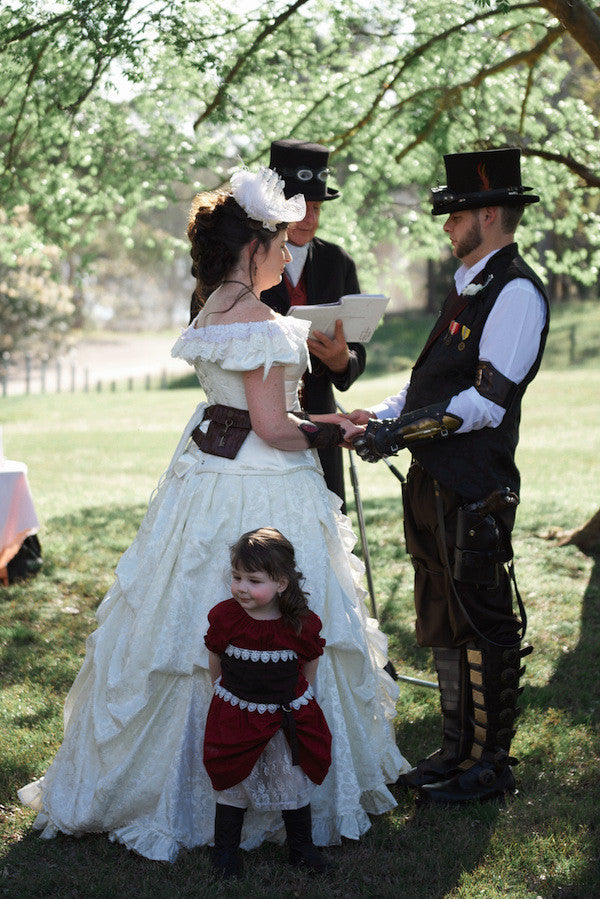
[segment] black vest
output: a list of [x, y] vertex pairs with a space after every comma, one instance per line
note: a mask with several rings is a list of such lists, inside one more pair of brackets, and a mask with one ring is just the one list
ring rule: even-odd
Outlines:
[[506, 486], [519, 493], [520, 478], [514, 457], [518, 441], [522, 396], [539, 369], [549, 328], [549, 306], [545, 288], [538, 277], [519, 255], [517, 244], [513, 242], [490, 257], [479, 279], [484, 284], [492, 276], [486, 287], [469, 299], [467, 306], [456, 316], [455, 323], [439, 335], [413, 369], [403, 412], [409, 412], [432, 404], [450, 401], [451, 397], [475, 384], [479, 358], [479, 345], [484, 326], [500, 292], [512, 279], [527, 278], [540, 290], [546, 305], [546, 322], [542, 332], [538, 354], [532, 366], [518, 386], [498, 428], [487, 427], [412, 448], [413, 455], [434, 478], [444, 485], [470, 500], [481, 500], [497, 488]]

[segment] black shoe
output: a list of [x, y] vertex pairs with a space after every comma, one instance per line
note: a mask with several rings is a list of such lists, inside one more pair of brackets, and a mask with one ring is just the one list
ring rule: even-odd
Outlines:
[[294, 851], [290, 850], [289, 861], [292, 866], [298, 866], [307, 868], [318, 873], [328, 873], [334, 870], [334, 865], [313, 844], [297, 847]]
[[227, 879], [241, 876], [243, 869], [243, 864], [241, 858], [237, 849], [214, 849], [212, 857], [212, 867], [217, 876]]
[[418, 801], [426, 803], [460, 804], [473, 801], [483, 801], [500, 797], [510, 793], [514, 793], [516, 787], [514, 775], [509, 764], [497, 770], [492, 762], [482, 760], [473, 764], [469, 769], [446, 780], [422, 786], [418, 792]]
[[396, 784], [405, 788], [415, 790], [425, 785], [444, 781], [454, 774], [460, 760], [441, 749], [419, 762], [414, 768], [398, 777]]
[[289, 851], [289, 861], [291, 865], [304, 867], [318, 873], [327, 873], [333, 870], [334, 866], [313, 844], [312, 839], [311, 807], [307, 805], [300, 809], [283, 811], [282, 814], [285, 826]]

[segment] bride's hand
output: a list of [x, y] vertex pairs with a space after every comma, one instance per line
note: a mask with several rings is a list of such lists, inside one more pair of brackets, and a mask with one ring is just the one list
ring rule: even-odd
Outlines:
[[365, 425], [371, 420], [372, 416], [368, 409], [356, 409], [346, 415], [348, 419], [356, 424]]
[[318, 414], [310, 414], [310, 419], [316, 423], [320, 423], [347, 424], [349, 420], [349, 416], [339, 413], [335, 413]]
[[351, 450], [354, 439], [365, 431], [365, 427], [356, 425], [351, 422], [347, 419], [342, 419], [339, 423], [345, 438], [342, 446]]

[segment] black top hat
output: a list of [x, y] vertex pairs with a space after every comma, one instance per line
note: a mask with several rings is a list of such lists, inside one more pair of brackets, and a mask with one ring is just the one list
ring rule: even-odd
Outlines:
[[302, 193], [307, 201], [325, 201], [334, 199], [340, 196], [340, 191], [326, 187], [326, 180], [329, 173], [328, 165], [329, 151], [325, 146], [293, 139], [272, 141], [269, 167], [278, 172], [285, 182], [284, 194], [287, 198]]
[[540, 201], [538, 196], [524, 194], [533, 189], [521, 185], [520, 160], [520, 151], [517, 147], [476, 152], [450, 154], [444, 156], [447, 180], [447, 186], [435, 188], [431, 190], [432, 208], [432, 215], [446, 214], [462, 210], [476, 209], [486, 206], [523, 206]]

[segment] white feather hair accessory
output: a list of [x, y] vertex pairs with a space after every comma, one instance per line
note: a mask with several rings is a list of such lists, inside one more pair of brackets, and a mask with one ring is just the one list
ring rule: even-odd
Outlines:
[[300, 193], [286, 200], [284, 192], [284, 182], [276, 172], [263, 165], [256, 173], [246, 169], [237, 170], [231, 177], [232, 196], [250, 218], [261, 222], [264, 228], [270, 231], [276, 231], [276, 225], [282, 222], [295, 222], [303, 220], [306, 213], [305, 197]]

